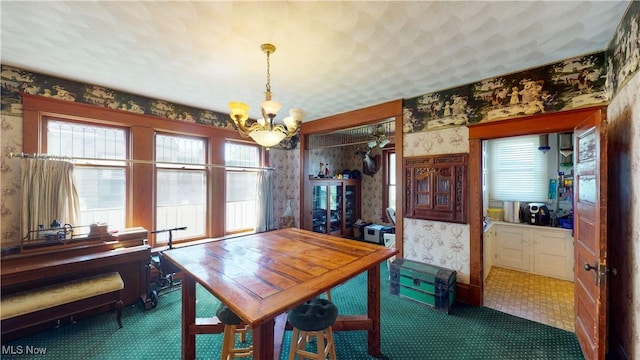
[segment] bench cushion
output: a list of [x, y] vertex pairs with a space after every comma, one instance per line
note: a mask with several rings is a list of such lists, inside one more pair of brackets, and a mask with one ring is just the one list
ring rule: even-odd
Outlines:
[[0, 311], [0, 319], [2, 320], [57, 306], [69, 303], [87, 298], [124, 289], [124, 283], [118, 272], [112, 273], [89, 277], [62, 283], [2, 296]]

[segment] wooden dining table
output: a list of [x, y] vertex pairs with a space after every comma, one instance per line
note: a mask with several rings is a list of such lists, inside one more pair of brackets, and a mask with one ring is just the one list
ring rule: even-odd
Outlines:
[[285, 330], [287, 326], [286, 312], [298, 305], [323, 293], [367, 270], [368, 291], [362, 297], [367, 299], [367, 314], [339, 316], [333, 326], [334, 331], [367, 330], [368, 353], [375, 357], [381, 357], [380, 338], [380, 263], [396, 254], [397, 250], [374, 244], [332, 236], [295, 228], [279, 230], [208, 242], [165, 251], [163, 255], [183, 272], [182, 291], [182, 359], [194, 359], [196, 352], [196, 335], [222, 332], [223, 326], [216, 317], [196, 318], [196, 284], [200, 284], [219, 300], [233, 310], [252, 330], [254, 359], [279, 359]]

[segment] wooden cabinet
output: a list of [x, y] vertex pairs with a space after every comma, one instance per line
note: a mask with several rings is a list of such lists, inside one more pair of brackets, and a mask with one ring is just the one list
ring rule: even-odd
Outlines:
[[353, 235], [353, 225], [360, 216], [360, 181], [355, 179], [348, 179], [344, 180], [336, 179], [327, 179], [321, 180], [311, 180], [312, 198], [312, 231], [322, 233], [338, 236], [348, 237]]
[[485, 245], [494, 251], [494, 259], [490, 259], [495, 265], [513, 269], [565, 280], [573, 281], [573, 238], [570, 230], [559, 228], [540, 227], [524, 224], [494, 223], [491, 228], [495, 231], [495, 237], [487, 237], [488, 241], [494, 240], [494, 243]]
[[461, 223], [467, 223], [467, 189], [466, 185], [467, 179], [467, 154], [448, 154], [442, 155], [406, 158], [404, 162], [404, 180], [406, 195], [406, 206], [404, 216], [410, 218]]

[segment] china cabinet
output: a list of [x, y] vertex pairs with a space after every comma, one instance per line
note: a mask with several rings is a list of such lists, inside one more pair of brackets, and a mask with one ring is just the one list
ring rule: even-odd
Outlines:
[[353, 225], [360, 216], [360, 207], [359, 200], [360, 184], [359, 180], [353, 179], [319, 179], [311, 181], [312, 189], [312, 230], [316, 232], [329, 234], [337, 236], [348, 237], [353, 235]]

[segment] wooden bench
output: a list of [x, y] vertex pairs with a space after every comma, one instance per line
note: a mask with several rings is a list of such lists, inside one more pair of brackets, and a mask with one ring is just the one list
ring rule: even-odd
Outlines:
[[0, 306], [1, 334], [5, 334], [39, 324], [69, 316], [85, 311], [107, 305], [117, 308], [117, 322], [120, 328], [122, 327], [121, 317], [123, 305], [119, 294], [124, 287], [124, 283], [118, 272], [104, 274], [75, 280], [5, 295], [2, 296]]

